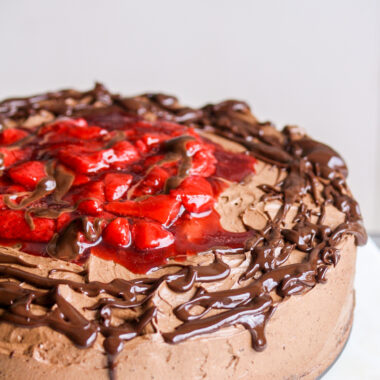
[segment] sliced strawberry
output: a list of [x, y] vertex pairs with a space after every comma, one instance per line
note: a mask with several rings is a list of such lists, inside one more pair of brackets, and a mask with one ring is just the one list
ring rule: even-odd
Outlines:
[[109, 223], [103, 232], [103, 239], [108, 243], [112, 245], [119, 246], [125, 246], [129, 245], [130, 241], [130, 233], [128, 220], [124, 218], [118, 217]]
[[134, 191], [133, 194], [136, 197], [147, 195], [151, 195], [155, 194], [164, 189], [164, 184], [165, 186], [166, 181], [169, 177], [169, 173], [164, 169], [160, 167], [155, 166], [140, 183]]
[[104, 180], [105, 184], [105, 195], [107, 201], [114, 201], [119, 199], [123, 197], [132, 182], [133, 177], [129, 174], [117, 173], [110, 173], [105, 176]]
[[139, 150], [138, 151], [144, 154], [148, 152], [148, 148], [146, 144], [141, 140], [137, 140], [135, 143], [135, 147]]
[[201, 150], [196, 152], [192, 158], [192, 165], [189, 171], [189, 175], [197, 175], [205, 177], [208, 177], [215, 173], [216, 168], [215, 165], [217, 162], [212, 152], [208, 150]]
[[68, 128], [73, 127], [80, 128], [84, 128], [88, 126], [88, 124], [86, 120], [82, 118], [77, 118], [79, 119], [63, 119], [50, 124], [44, 126], [39, 130], [38, 134], [40, 135], [44, 135], [50, 132], [53, 132], [58, 133], [66, 131]]
[[30, 159], [31, 153], [31, 149], [27, 148], [27, 149], [12, 148], [0, 147], [0, 168], [3, 169], [7, 168], [12, 165], [20, 161], [22, 161]]
[[80, 202], [78, 209], [82, 214], [96, 216], [101, 214], [103, 210], [103, 205], [101, 201], [97, 200], [87, 200]]
[[45, 166], [43, 162], [37, 161], [29, 161], [16, 166], [15, 166], [10, 169], [8, 173], [12, 180], [16, 183], [24, 186], [29, 189], [34, 189], [38, 182], [42, 179], [47, 176]]
[[106, 211], [119, 215], [126, 216], [140, 216], [141, 212], [140, 205], [138, 202], [126, 200], [127, 201], [117, 201], [111, 202], [105, 205], [104, 207]]
[[103, 212], [103, 204], [105, 200], [104, 191], [104, 183], [100, 181], [95, 181], [76, 188], [73, 193], [65, 197], [65, 200], [71, 201], [74, 203], [78, 203], [78, 211], [82, 213], [82, 214], [96, 216]]
[[181, 220], [181, 224], [178, 226], [177, 231], [184, 239], [183, 245], [184, 243], [185, 247], [187, 243], [191, 243], [195, 244], [202, 241], [205, 231], [207, 231], [207, 223], [203, 223], [205, 218], [200, 218], [186, 217]]
[[24, 138], [28, 135], [28, 133], [24, 131], [19, 129], [9, 128], [10, 129], [6, 129], [0, 133], [0, 144], [5, 145], [9, 145], [14, 143]]
[[125, 166], [125, 165], [136, 161], [140, 157], [135, 147], [126, 141], [121, 141], [112, 148], [104, 150], [96, 150], [95, 146], [93, 151], [86, 147], [79, 147], [71, 144], [61, 149], [58, 153], [58, 157], [60, 161], [70, 167], [77, 172], [83, 174], [87, 174], [96, 173], [100, 171], [111, 167], [118, 168]]
[[115, 157], [110, 162], [112, 165], [112, 167], [122, 167], [123, 165], [132, 163], [138, 160], [139, 158], [139, 154], [137, 150], [132, 144], [127, 141], [121, 141], [117, 143], [112, 147]]
[[50, 143], [54, 143], [67, 140], [68, 137], [83, 140], [89, 140], [97, 138], [106, 135], [108, 132], [104, 129], [97, 126], [88, 126], [87, 121], [81, 118], [79, 119], [74, 119], [62, 120], [44, 127], [40, 130], [39, 135], [48, 135], [47, 139]]
[[136, 147], [141, 151], [144, 153], [151, 151], [154, 147], [159, 145], [162, 142], [167, 140], [171, 138], [171, 136], [166, 134], [152, 133], [147, 133], [143, 135], [142, 135], [140, 139], [135, 142]]
[[15, 239], [24, 241], [45, 242], [50, 241], [55, 231], [55, 222], [53, 219], [41, 218], [33, 218], [35, 228], [32, 231], [27, 223], [26, 223], [23, 211], [7, 210], [4, 211], [0, 211], [0, 238], [9, 239]]
[[145, 168], [148, 168], [156, 164], [160, 161], [164, 159], [166, 157], [163, 155], [152, 155], [145, 160], [144, 164]]
[[191, 140], [185, 143], [187, 153], [189, 156], [193, 156], [198, 152], [203, 149], [203, 146], [201, 142], [197, 140]]
[[183, 204], [187, 211], [194, 213], [199, 213], [211, 210], [213, 206], [214, 202], [213, 193], [212, 187], [208, 181], [202, 177], [198, 176], [192, 176], [186, 178], [180, 185], [179, 187], [171, 191], [171, 195], [178, 196], [181, 198]]
[[75, 178], [73, 184], [71, 185], [76, 186], [77, 186], [85, 184], [89, 182], [90, 182], [91, 178], [90, 177], [83, 174], [77, 173], [76, 175], [75, 173]]
[[140, 202], [141, 210], [141, 217], [147, 217], [159, 221], [161, 224], [169, 226], [178, 217], [180, 210], [181, 206], [181, 202], [174, 197], [167, 195], [159, 195], [150, 197]]
[[135, 246], [140, 250], [151, 249], [163, 248], [169, 246], [174, 243], [174, 238], [173, 234], [165, 229], [159, 224], [154, 222], [138, 221], [133, 225], [132, 229], [132, 233]]
[[112, 202], [105, 206], [106, 210], [115, 214], [125, 216], [137, 216], [142, 218], [145, 217], [155, 220], [165, 225], [169, 225], [178, 217], [180, 210], [181, 202], [174, 197], [169, 195], [156, 195], [158, 196], [150, 197], [141, 201], [134, 201]]
[[95, 173], [99, 171], [104, 169], [109, 168], [109, 163], [114, 157], [114, 153], [112, 149], [105, 150], [92, 152], [87, 151], [71, 145], [70, 145], [65, 148], [63, 148], [59, 151], [58, 156], [59, 160], [63, 163], [70, 167], [78, 173], [84, 174]]

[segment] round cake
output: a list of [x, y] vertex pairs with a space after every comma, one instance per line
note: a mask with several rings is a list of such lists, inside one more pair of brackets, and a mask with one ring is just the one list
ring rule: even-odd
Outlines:
[[344, 161], [333, 149], [312, 139], [298, 126], [286, 126], [281, 132], [268, 122], [258, 122], [245, 102], [230, 100], [197, 109], [181, 106], [175, 97], [161, 94], [126, 97], [111, 93], [100, 83], [88, 92], [66, 90], [22, 98], [7, 99], [0, 104], [0, 379], [172, 379], [316, 379], [334, 362], [346, 343], [352, 326], [355, 297], [353, 286], [357, 246], [365, 244], [367, 238], [359, 208], [346, 184], [347, 168]]

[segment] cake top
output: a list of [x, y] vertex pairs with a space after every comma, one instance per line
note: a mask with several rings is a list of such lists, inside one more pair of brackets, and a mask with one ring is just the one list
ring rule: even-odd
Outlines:
[[[258, 123], [246, 103], [232, 100], [196, 109], [181, 106], [175, 97], [159, 94], [150, 94], [129, 98], [112, 94], [98, 83], [93, 90], [86, 92], [67, 90], [25, 98], [9, 99], [0, 103], [1, 146], [0, 233], [2, 248], [0, 271], [2, 277], [0, 303], [5, 310], [0, 319], [23, 326], [48, 326], [62, 332], [80, 347], [90, 347], [100, 334], [104, 339], [104, 348], [112, 362], [127, 341], [146, 332], [150, 325], [162, 332], [156, 322], [158, 308], [151, 302], [159, 287], [165, 284], [174, 295], [196, 289], [189, 299], [173, 308], [176, 322], [161, 333], [166, 342], [175, 343], [228, 326], [242, 325], [251, 332], [254, 346], [258, 351], [265, 347], [264, 327], [277, 304], [290, 296], [311, 290], [318, 283], [326, 281], [327, 269], [339, 261], [339, 245], [346, 236], [353, 235], [358, 245], [365, 243], [366, 239], [359, 208], [346, 185], [347, 168], [343, 160], [333, 149], [310, 138], [298, 127], [288, 126], [281, 132], [269, 123]], [[37, 267], [22, 252], [41, 257], [35, 260], [39, 268], [45, 260], [58, 259], [70, 263], [67, 270], [83, 277], [80, 281], [33, 273]], [[112, 261], [128, 269], [123, 278], [115, 276], [108, 282], [94, 281], [88, 271], [96, 260]], [[90, 309], [100, 312], [90, 319], [80, 312], [80, 305], [70, 305], [59, 290], [63, 284], [80, 295], [95, 299]], [[230, 260], [242, 255], [245, 263], [233, 289], [226, 283], [212, 291], [205, 286], [233, 278]], [[125, 315], [115, 326], [112, 313], [120, 309], [134, 311], [133, 317]], [[44, 315], [33, 314], [31, 303], [44, 308]], [[35, 288], [25, 288], [19, 281]]]

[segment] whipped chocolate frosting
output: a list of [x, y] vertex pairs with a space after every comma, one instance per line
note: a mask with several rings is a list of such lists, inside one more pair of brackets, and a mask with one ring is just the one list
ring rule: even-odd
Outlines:
[[[50, 122], [61, 116], [83, 117], [94, 123], [106, 119], [111, 123], [115, 114], [131, 115], [142, 120], [164, 120], [197, 127], [209, 139], [218, 139], [247, 152], [258, 160], [260, 165], [277, 168], [275, 181], [257, 184], [257, 210], [242, 209], [243, 214], [236, 232], [249, 231], [249, 236], [241, 247], [215, 246], [212, 250], [213, 260], [203, 265], [175, 262], [146, 275], [129, 278], [115, 278], [108, 282], [92, 281], [86, 273], [78, 272], [83, 280], [52, 277], [34, 273], [34, 265], [4, 249], [0, 256], [0, 305], [2, 309], [0, 320], [24, 327], [47, 326], [65, 335], [78, 347], [91, 348], [100, 335], [104, 338], [103, 347], [108, 356], [111, 378], [117, 357], [128, 341], [156, 329], [157, 308], [152, 300], [164, 283], [172, 293], [179, 295], [192, 291], [191, 297], [177, 304], [172, 311], [178, 322], [168, 330], [158, 331], [168, 344], [176, 344], [197, 336], [212, 333], [223, 328], [240, 325], [250, 332], [254, 350], [261, 351], [266, 347], [265, 326], [283, 300], [308, 292], [318, 284], [326, 282], [326, 275], [329, 268], [337, 265], [340, 258], [340, 245], [348, 235], [354, 236], [357, 245], [365, 245], [366, 237], [359, 208], [345, 182], [348, 171], [343, 159], [331, 148], [313, 140], [297, 127], [287, 125], [281, 133], [269, 123], [260, 123], [252, 115], [246, 102], [228, 101], [198, 109], [182, 107], [174, 97], [161, 94], [146, 94], [131, 98], [124, 98], [110, 93], [98, 83], [93, 90], [86, 92], [67, 90], [26, 98], [9, 99], [0, 103], [0, 121], [1, 129], [16, 125], [35, 127]], [[79, 249], [72, 237], [76, 228], [82, 229], [92, 241], [96, 241], [99, 235], [97, 227], [84, 220], [70, 225], [62, 234], [51, 239], [48, 250], [52, 257], [67, 261], [76, 260]], [[58, 201], [73, 181], [66, 174], [50, 172], [31, 194], [18, 205], [13, 204], [11, 199], [4, 199], [9, 208], [22, 209], [47, 194], [53, 194]], [[222, 282], [231, 276], [230, 256], [244, 255], [246, 264], [238, 280], [239, 287], [210, 290], [206, 284]], [[69, 303], [62, 294], [62, 285], [74, 292], [94, 299], [93, 305], [86, 307], [93, 312], [91, 318], [85, 317], [74, 303]], [[223, 199], [240, 186], [249, 186], [255, 178], [249, 178], [241, 184], [235, 184], [220, 195], [217, 208], [224, 226], [228, 224], [222, 207]], [[178, 175], [167, 182], [166, 189], [174, 188], [187, 174], [188, 162], [184, 159]], [[184, 155], [180, 145], [191, 136], [184, 136], [167, 145], [168, 154]], [[115, 314], [121, 310], [131, 312], [132, 317], [126, 318], [120, 323], [114, 324]], [[54, 210], [38, 209], [29, 211], [35, 215], [53, 217]], [[331, 209], [340, 220], [338, 224], [331, 223]], [[36, 307], [46, 311], [42, 314], [35, 311]], [[295, 260], [295, 255], [300, 255], [301, 259]]]

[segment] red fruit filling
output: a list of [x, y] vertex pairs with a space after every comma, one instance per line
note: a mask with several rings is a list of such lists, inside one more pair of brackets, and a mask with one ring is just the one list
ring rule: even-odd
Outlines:
[[214, 202], [214, 196], [212, 187], [210, 183], [205, 178], [197, 176], [192, 176], [183, 180], [181, 184], [176, 189], [171, 191], [171, 194], [175, 196], [181, 200], [183, 205], [188, 212], [193, 213], [199, 213], [209, 211], [213, 208]]
[[8, 173], [13, 182], [16, 184], [22, 185], [29, 189], [34, 189], [38, 182], [42, 179], [47, 176], [44, 163], [37, 161], [30, 161], [17, 165], [16, 165], [9, 169]]
[[24, 138], [29, 134], [23, 130], [10, 128], [6, 129], [0, 133], [0, 144], [3, 145], [10, 145], [16, 143]]
[[144, 273], [153, 268], [165, 264], [170, 257], [180, 260], [189, 255], [209, 250], [217, 246], [241, 248], [250, 233], [233, 233], [225, 231], [221, 226], [214, 205], [219, 193], [227, 186], [225, 180], [239, 182], [246, 176], [254, 172], [255, 159], [248, 154], [227, 152], [220, 146], [200, 136], [194, 129], [181, 125], [160, 121], [153, 123], [138, 120], [115, 111], [77, 119], [63, 119], [42, 127], [24, 131], [20, 129], [6, 129], [0, 133], [0, 167], [2, 175], [0, 179], [0, 243], [7, 245], [21, 243], [23, 251], [38, 255], [52, 254], [52, 243], [57, 235], [64, 236], [65, 231], [71, 231], [70, 236], [78, 239], [77, 244], [82, 244], [75, 262], [83, 262], [90, 253], [119, 263], [136, 273]]
[[103, 239], [108, 243], [115, 246], [127, 246], [130, 242], [130, 234], [129, 223], [127, 219], [119, 217], [110, 222], [103, 232]]
[[135, 246], [140, 250], [146, 250], [160, 248], [165, 248], [173, 244], [175, 240], [173, 234], [158, 223], [154, 222], [141, 221], [137, 221], [133, 226], [132, 233]]
[[121, 198], [125, 195], [131, 184], [133, 179], [133, 176], [129, 174], [117, 173], [110, 173], [105, 175], [104, 179], [105, 191], [106, 201], [113, 201], [117, 200]]

